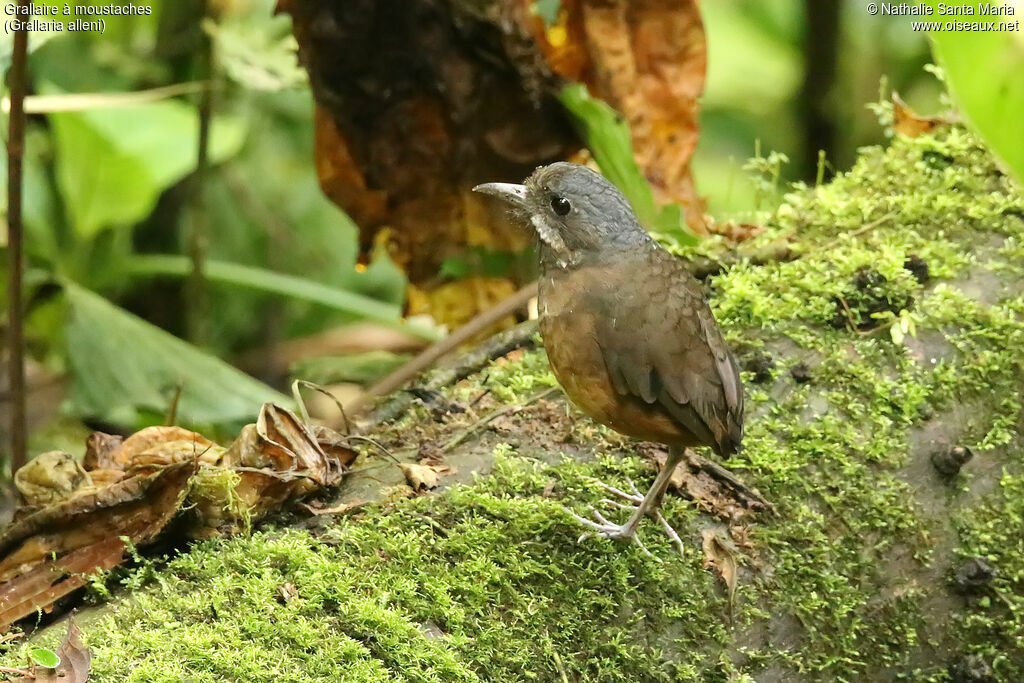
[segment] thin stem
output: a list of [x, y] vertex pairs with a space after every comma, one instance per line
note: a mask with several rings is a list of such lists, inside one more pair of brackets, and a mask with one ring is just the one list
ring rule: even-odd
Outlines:
[[[198, 108], [199, 122], [197, 145], [197, 164], [192, 181], [193, 196], [188, 250], [192, 265], [192, 271], [186, 287], [189, 338], [194, 344], [203, 345], [207, 339], [207, 329], [209, 290], [206, 275], [206, 262], [209, 240], [209, 225], [205, 195], [205, 184], [209, 163], [208, 152], [212, 117], [214, 86], [214, 61], [212, 37], [200, 29], [201, 48], [199, 63], [205, 77], [205, 86], [201, 92]], [[201, 0], [199, 18], [200, 23], [209, 16], [208, 0]]]
[[[22, 176], [25, 124], [24, 100], [27, 88], [27, 22], [19, 22], [14, 37], [12, 59], [10, 70], [10, 111], [7, 147], [8, 157], [8, 276], [8, 384], [12, 399], [10, 418], [10, 448], [12, 473], [25, 464], [27, 455], [27, 428], [23, 325], [23, 284], [24, 266], [23, 257]], [[18, 0], [19, 16], [30, 17], [31, 0]]]

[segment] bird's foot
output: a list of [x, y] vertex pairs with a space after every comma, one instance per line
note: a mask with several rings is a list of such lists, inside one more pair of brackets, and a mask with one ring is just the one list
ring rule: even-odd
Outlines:
[[[652, 555], [642, 543], [636, 533], [637, 524], [616, 525], [608, 520], [596, 509], [590, 508], [597, 522], [569, 512], [578, 522], [592, 530], [581, 535], [580, 541], [596, 533], [615, 540], [631, 540], [637, 544], [645, 554]], [[643, 503], [644, 497], [631, 480], [627, 479], [630, 493], [598, 481], [596, 482], [608, 493], [629, 503], [625, 503], [607, 498], [598, 502], [635, 512]], [[647, 511], [647, 515], [655, 518], [681, 555], [685, 556], [684, 546], [678, 534], [667, 521], [659, 509]]]
[[640, 539], [636, 532], [636, 526], [628, 523], [619, 525], [612, 522], [603, 516], [600, 511], [592, 507], [591, 512], [597, 521], [586, 518], [576, 514], [566, 508], [562, 508], [582, 525], [591, 530], [584, 532], [577, 541], [581, 542], [593, 535], [597, 534], [613, 540], [626, 540], [631, 541], [637, 545], [643, 553], [653, 558], [653, 556]]

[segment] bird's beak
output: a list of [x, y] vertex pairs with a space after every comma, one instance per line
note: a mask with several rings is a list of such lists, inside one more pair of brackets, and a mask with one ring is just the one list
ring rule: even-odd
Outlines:
[[517, 207], [526, 207], [526, 187], [522, 185], [506, 183], [486, 183], [474, 187], [473, 191], [499, 198]]

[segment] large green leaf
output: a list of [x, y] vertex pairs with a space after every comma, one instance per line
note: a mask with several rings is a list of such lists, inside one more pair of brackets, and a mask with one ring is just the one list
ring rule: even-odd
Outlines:
[[605, 176], [615, 184], [628, 199], [642, 225], [657, 236], [662, 236], [686, 245], [697, 243], [698, 238], [686, 227], [680, 206], [672, 205], [657, 208], [651, 188], [635, 161], [629, 127], [619, 114], [605, 102], [591, 97], [584, 84], [574, 83], [564, 87], [560, 94], [560, 101], [575, 117], [587, 142], [587, 146]]
[[[162, 191], [195, 169], [197, 156], [198, 115], [196, 108], [175, 99], [121, 107], [49, 114], [54, 131], [57, 155], [57, 180], [76, 234], [88, 239], [104, 228], [134, 224], [150, 213]], [[244, 138], [245, 127], [242, 120], [234, 117], [215, 117], [211, 125], [210, 158], [215, 164], [237, 153]]]
[[65, 286], [68, 317], [66, 332], [67, 353], [71, 377], [70, 406], [74, 413], [128, 426], [137, 424], [143, 414], [161, 414], [166, 413], [178, 386], [181, 390], [177, 408], [178, 421], [185, 424], [204, 425], [253, 420], [264, 402], [288, 405], [292, 402], [286, 397], [229, 365], [112, 304], [98, 295], [69, 281]]
[[[987, 143], [990, 148], [1019, 182], [1024, 183], [1024, 35], [1020, 30], [1020, 18], [1012, 16], [936, 16], [927, 18], [947, 24], [947, 19], [962, 23], [995, 21], [997, 30], [942, 30], [929, 32], [934, 53], [946, 76], [948, 86], [966, 121]], [[1001, 21], [1017, 26], [1015, 30], [998, 30]], [[932, 1], [931, 5], [936, 8], [940, 3]]]

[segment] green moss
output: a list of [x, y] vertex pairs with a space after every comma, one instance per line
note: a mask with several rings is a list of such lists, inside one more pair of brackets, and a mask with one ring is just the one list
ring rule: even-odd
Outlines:
[[1024, 476], [1006, 474], [1001, 478], [999, 491], [992, 495], [986, 504], [964, 515], [959, 522], [962, 545], [958, 552], [963, 558], [982, 558], [997, 570], [995, 578], [971, 599], [971, 608], [958, 615], [957, 630], [967, 652], [985, 657], [1001, 680], [1024, 680], [1024, 660], [1020, 654], [1024, 649]]
[[557, 382], [548, 364], [546, 353], [541, 349], [531, 349], [523, 352], [522, 356], [515, 362], [502, 361], [491, 365], [484, 376], [478, 379], [484, 379], [482, 387], [477, 382], [469, 381], [458, 387], [455, 396], [461, 400], [472, 400], [478, 396], [482, 388], [489, 389], [491, 394], [503, 403], [519, 403], [541, 390], [547, 388], [557, 386]]
[[[88, 643], [95, 651], [94, 680], [245, 680], [448, 681], [557, 679], [560, 667], [573, 680], [670, 680], [694, 671], [705, 657], [707, 639], [725, 640], [725, 606], [698, 554], [670, 563], [644, 557], [637, 547], [621, 549], [606, 541], [577, 545], [578, 529], [555, 501], [541, 495], [546, 484], [555, 475], [574, 498], [596, 500], [601, 494], [587, 478], [605, 469], [600, 464], [547, 466], [498, 453], [494, 476], [440, 496], [405, 501], [389, 513], [375, 510], [312, 535], [286, 528], [200, 545], [148, 574], [141, 587], [131, 580], [131, 597], [118, 603], [116, 612], [87, 624]], [[683, 614], [687, 621], [665, 645], [679, 654], [671, 666], [637, 632], [676, 621]], [[618, 472], [640, 473], [636, 461], [609, 461]], [[293, 584], [299, 596], [287, 602], [280, 597], [280, 585]], [[694, 513], [675, 500], [677, 518], [692, 519]], [[667, 544], [652, 539], [652, 548], [667, 556]]]
[[[622, 485], [630, 477], [642, 488], [653, 476], [644, 460], [602, 430], [591, 431], [595, 460], [536, 462], [507, 446], [497, 449], [494, 475], [434, 496], [398, 502], [312, 532], [282, 529], [201, 545], [161, 566], [129, 574], [127, 595], [86, 629], [98, 680], [345, 680], [350, 681], [753, 680], [766, 670], [781, 679], [946, 680], [946, 664], [958, 653], [979, 653], [1008, 681], [1024, 673], [1024, 478], [1020, 446], [1021, 364], [1024, 354], [1024, 295], [999, 273], [1024, 272], [1024, 200], [966, 131], [954, 127], [936, 136], [895, 140], [889, 149], [866, 148], [852, 171], [821, 188], [798, 188], [768, 221], [764, 245], [796, 235], [799, 259], [760, 266], [741, 264], [714, 280], [712, 302], [733, 346], [769, 352], [777, 363], [771, 383], [755, 384], [747, 373], [748, 417], [744, 451], [729, 462], [730, 469], [773, 502], [777, 511], [736, 525], [740, 577], [733, 611], [716, 576], [704, 569], [699, 530], [713, 522], [680, 496], [666, 499], [665, 513], [688, 547], [681, 559], [651, 523], [640, 531], [655, 557], [603, 540], [576, 541], [580, 530], [559, 506], [565, 503], [580, 512], [603, 496], [591, 477]], [[931, 473], [926, 450], [911, 447], [929, 430], [973, 448], [1007, 472], [979, 506], [967, 507], [963, 490], [984, 489], [984, 479], [961, 475], [949, 488]], [[492, 398], [519, 403], [554, 382], [541, 350], [493, 366], [450, 392], [461, 401], [479, 397], [483, 376]], [[934, 580], [956, 555], [986, 557], [1000, 570], [986, 602], [936, 594]], [[420, 410], [381, 438], [446, 441], [473, 417], [436, 425]], [[910, 255], [926, 261], [932, 280], [923, 284], [905, 265]], [[797, 385], [786, 372], [800, 362], [810, 366], [811, 382]], [[913, 322], [917, 336], [889, 334], [901, 322]], [[278, 587], [293, 583], [299, 597], [285, 601]]]

